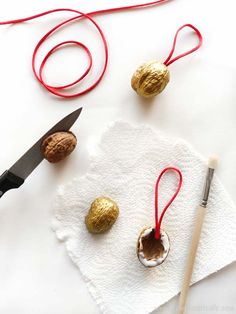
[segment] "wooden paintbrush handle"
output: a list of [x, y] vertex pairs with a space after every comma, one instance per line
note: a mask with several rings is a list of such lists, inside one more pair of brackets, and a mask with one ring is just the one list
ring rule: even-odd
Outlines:
[[193, 233], [191, 245], [188, 258], [187, 261], [185, 273], [180, 296], [177, 314], [183, 314], [185, 310], [185, 306], [186, 304], [189, 287], [193, 271], [195, 260], [196, 255], [200, 238], [202, 228], [206, 210], [207, 209], [199, 205], [197, 212], [196, 221]]

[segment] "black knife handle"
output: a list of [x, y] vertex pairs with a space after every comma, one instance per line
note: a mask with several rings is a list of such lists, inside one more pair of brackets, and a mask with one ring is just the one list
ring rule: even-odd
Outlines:
[[11, 189], [15, 189], [20, 187], [24, 182], [25, 181], [21, 178], [15, 175], [8, 170], [7, 169], [0, 177], [0, 198], [2, 197], [4, 193]]

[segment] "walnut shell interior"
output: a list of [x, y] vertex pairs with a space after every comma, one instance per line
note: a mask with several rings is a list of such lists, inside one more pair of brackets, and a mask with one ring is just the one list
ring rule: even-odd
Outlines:
[[159, 265], [163, 263], [167, 256], [169, 252], [170, 247], [168, 235], [162, 230], [161, 231], [160, 238], [157, 240], [155, 237], [155, 229], [151, 227], [148, 227], [143, 230], [140, 235], [138, 240], [137, 247], [137, 254], [140, 261], [144, 266], [149, 267], [154, 267]]

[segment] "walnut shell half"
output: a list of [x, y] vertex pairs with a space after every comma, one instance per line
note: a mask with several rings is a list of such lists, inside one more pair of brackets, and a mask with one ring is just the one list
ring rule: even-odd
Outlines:
[[41, 146], [41, 149], [44, 156], [48, 161], [52, 163], [56, 163], [64, 159], [75, 149], [77, 142], [76, 136], [71, 132], [69, 131], [67, 132], [57, 132], [50, 135], [44, 140]]
[[85, 223], [87, 228], [89, 232], [94, 233], [102, 233], [110, 229], [115, 222], [119, 214], [119, 209], [117, 205], [114, 201], [107, 197], [99, 197], [94, 200], [86, 217], [85, 218]]
[[165, 231], [161, 230], [160, 237], [158, 240], [155, 237], [155, 228], [149, 227], [148, 227], [141, 231], [139, 238], [138, 237], [137, 250], [137, 255], [140, 262], [146, 267], [154, 267], [159, 265], [163, 263], [165, 259], [166, 259], [170, 249], [169, 237]]

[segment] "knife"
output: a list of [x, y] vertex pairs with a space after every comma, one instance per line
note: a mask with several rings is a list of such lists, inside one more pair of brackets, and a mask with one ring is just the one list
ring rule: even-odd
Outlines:
[[68, 131], [72, 126], [78, 118], [83, 108], [80, 108], [65, 117], [55, 125], [45, 134], [14, 164], [10, 169], [5, 171], [0, 177], [0, 199], [4, 193], [11, 189], [15, 189], [20, 187], [24, 182], [25, 180], [31, 173], [42, 161], [44, 157], [41, 151], [41, 147], [42, 143], [49, 135], [59, 131]]

